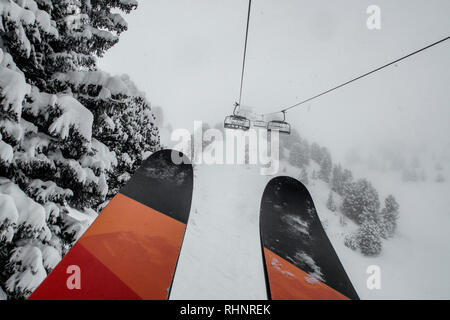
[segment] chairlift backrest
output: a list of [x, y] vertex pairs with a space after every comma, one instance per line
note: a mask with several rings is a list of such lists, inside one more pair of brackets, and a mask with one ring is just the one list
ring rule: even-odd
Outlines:
[[250, 120], [242, 116], [232, 115], [225, 117], [224, 124], [224, 128], [232, 129], [249, 130], [250, 128]]
[[291, 131], [290, 124], [284, 121], [274, 120], [269, 122], [268, 121], [267, 129], [268, 131], [272, 131], [275, 130], [280, 132], [281, 133], [286, 134], [290, 134]]

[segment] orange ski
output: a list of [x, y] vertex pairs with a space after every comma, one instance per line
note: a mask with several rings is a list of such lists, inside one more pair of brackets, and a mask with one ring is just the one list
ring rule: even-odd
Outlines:
[[[193, 185], [193, 170], [186, 157], [181, 158], [179, 152], [164, 150], [156, 153], [146, 160], [129, 182], [111, 201], [91, 226], [40, 286], [33, 293], [29, 299], [33, 300], [54, 299], [70, 300], [75, 299], [131, 299], [162, 300], [168, 298], [190, 211]], [[172, 152], [176, 153], [177, 160], [183, 159], [182, 164], [175, 164], [172, 160]], [[79, 276], [78, 285], [73, 286], [74, 276]]]

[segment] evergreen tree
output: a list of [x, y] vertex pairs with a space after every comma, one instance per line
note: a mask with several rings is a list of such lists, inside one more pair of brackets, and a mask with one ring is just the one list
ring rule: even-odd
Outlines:
[[315, 162], [319, 164], [322, 162], [322, 158], [323, 154], [322, 153], [322, 148], [315, 142], [311, 144], [311, 150], [310, 148], [311, 159], [315, 161]]
[[339, 163], [338, 165], [333, 167], [330, 184], [331, 182], [331, 189], [338, 194], [342, 196], [343, 196], [344, 193], [347, 187], [352, 181], [353, 177], [352, 176], [352, 172], [347, 169], [342, 169], [341, 165]]
[[346, 235], [344, 239], [344, 245], [352, 250], [357, 250], [359, 247], [357, 240], [357, 238], [355, 234], [349, 234], [351, 235]]
[[[92, 71], [88, 72], [72, 72], [64, 74], [58, 74], [55, 78], [55, 84], [62, 90], [72, 92], [77, 99], [94, 114], [94, 121], [93, 134], [94, 138], [103, 143], [110, 151], [118, 155], [116, 165], [109, 175], [108, 184], [109, 189], [108, 197], [113, 197], [128, 180], [132, 174], [149, 154], [157, 149], [159, 144], [159, 133], [149, 104], [127, 76], [112, 77], [102, 71]], [[120, 177], [118, 179], [112, 177]]]
[[365, 222], [360, 228], [357, 234], [356, 238], [356, 242], [358, 247], [361, 251], [361, 253], [367, 256], [375, 256], [381, 253], [382, 247], [382, 242], [380, 234], [380, 230], [378, 225], [370, 222]]
[[394, 196], [390, 195], [385, 199], [384, 207], [381, 211], [381, 222], [383, 230], [384, 231], [382, 236], [386, 239], [392, 237], [395, 233], [397, 228], [397, 224], [399, 216], [399, 205], [396, 200]]
[[333, 167], [331, 179], [330, 184], [332, 191], [333, 191], [339, 194], [340, 191], [343, 190], [342, 185], [342, 168], [340, 164], [336, 165]]
[[379, 225], [370, 221], [365, 221], [360, 227], [356, 233], [346, 236], [344, 240], [344, 245], [348, 247], [353, 250], [357, 250], [359, 249], [362, 254], [366, 256], [375, 256], [381, 253], [382, 249], [382, 245], [381, 232]]
[[[127, 77], [112, 77], [96, 68], [96, 59], [117, 43], [120, 35], [128, 26], [119, 11], [127, 13], [137, 7], [135, 0], [11, 0], [0, 2], [0, 110], [0, 246], [0, 288], [12, 298], [26, 298], [40, 283], [89, 225], [98, 212], [148, 155], [159, 148], [159, 136], [149, 104]], [[3, 208], [8, 208], [7, 215], [3, 214]]]
[[342, 195], [344, 191], [343, 181], [343, 171], [341, 166], [340, 164], [338, 165], [333, 167], [333, 169], [330, 184], [331, 184], [331, 188], [332, 190], [340, 195]]
[[380, 203], [378, 193], [374, 187], [365, 179], [361, 179], [356, 182], [349, 185], [346, 189], [342, 205], [342, 212], [357, 223], [362, 224], [365, 220], [374, 218], [378, 214]]
[[337, 208], [335, 202], [334, 203], [333, 193], [334, 192], [330, 191], [329, 196], [327, 201], [327, 205], [326, 203], [328, 209], [333, 212], [336, 212]]
[[353, 176], [351, 171], [347, 169], [344, 169], [342, 173], [341, 180], [341, 182], [342, 190], [340, 190], [342, 194], [339, 195], [343, 195], [348, 185], [349, 186], [353, 181]]
[[322, 159], [320, 163], [320, 165], [319, 178], [325, 182], [329, 183], [332, 169], [333, 166], [332, 161], [331, 155], [328, 150], [324, 149], [323, 151], [322, 149]]

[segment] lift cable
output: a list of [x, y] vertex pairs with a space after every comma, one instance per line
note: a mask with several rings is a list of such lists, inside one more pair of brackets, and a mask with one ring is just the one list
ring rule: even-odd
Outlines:
[[343, 87], [351, 83], [361, 79], [381, 70], [395, 64], [399, 62], [415, 55], [437, 45], [450, 39], [450, 36], [442, 39], [429, 45], [411, 53], [400, 58], [366, 73], [362, 75], [352, 79], [344, 83], [330, 89], [307, 99], [285, 108], [280, 110], [276, 112], [268, 113], [265, 115], [270, 115], [280, 113], [285, 113], [289, 110], [304, 104], [322, 96]]
[[239, 99], [236, 107], [241, 105], [242, 98], [243, 88], [244, 77], [246, 60], [247, 46], [249, 30], [249, 24], [250, 20], [251, 8], [252, 0], [249, 0], [248, 10], [247, 21], [245, 39], [244, 51], [243, 56], [243, 60], [241, 77], [240, 90]]

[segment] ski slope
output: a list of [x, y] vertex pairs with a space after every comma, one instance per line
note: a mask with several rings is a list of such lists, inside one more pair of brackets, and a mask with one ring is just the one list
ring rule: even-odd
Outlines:
[[266, 183], [271, 178], [259, 175], [259, 169], [255, 166], [233, 165], [196, 165], [194, 175], [194, 193], [190, 219], [188, 225], [171, 293], [171, 299], [267, 299], [266, 293], [259, 233], [259, 215], [260, 199]]
[[[266, 293], [259, 232], [259, 214], [261, 197], [266, 184], [272, 177], [260, 175], [259, 166], [241, 165], [195, 165], [194, 191], [191, 214], [171, 293], [171, 299], [266, 299]], [[450, 201], [447, 197], [442, 197], [449, 184], [434, 187], [443, 189], [423, 193], [423, 186], [402, 185], [392, 180], [389, 187], [384, 188], [384, 192], [394, 194], [399, 197], [401, 208], [398, 234], [395, 238], [385, 242], [383, 251], [379, 257], [366, 257], [344, 246], [343, 237], [354, 230], [356, 226], [349, 221], [344, 227], [341, 223], [341, 214], [329, 211], [325, 206], [329, 191], [329, 186], [319, 180], [312, 180], [308, 185], [320, 218], [332, 243], [361, 299], [445, 299], [450, 297], [448, 290], [450, 263], [450, 254], [446, 248], [449, 238], [446, 228], [450, 225], [450, 216], [448, 212]], [[382, 273], [382, 290], [369, 290], [366, 285], [368, 275], [365, 270], [372, 265], [380, 266]], [[284, 164], [278, 174], [299, 177], [298, 169]], [[379, 177], [378, 184], [386, 183], [387, 179]], [[432, 215], [427, 218], [424, 222], [424, 215]]]

